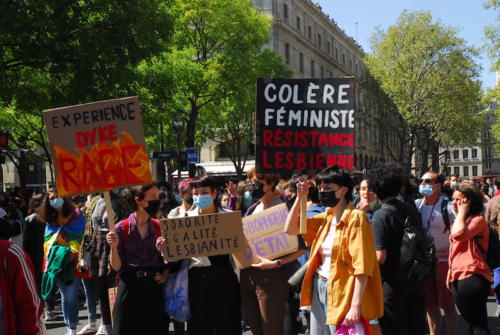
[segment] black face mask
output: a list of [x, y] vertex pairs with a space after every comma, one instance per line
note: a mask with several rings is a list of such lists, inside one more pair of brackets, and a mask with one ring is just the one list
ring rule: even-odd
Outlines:
[[319, 200], [322, 206], [327, 207], [335, 207], [338, 203], [340, 199], [336, 198], [335, 192], [333, 191], [327, 191], [325, 192], [319, 192]]
[[156, 216], [159, 210], [161, 204], [160, 200], [151, 200], [149, 201], [148, 202], [148, 207], [144, 208], [144, 209], [152, 218], [156, 218]]
[[185, 201], [187, 204], [192, 205], [193, 205], [193, 204], [194, 201], [192, 197], [188, 197], [190, 198], [186, 198]]
[[263, 184], [259, 182], [255, 182], [257, 183], [249, 184], [248, 187], [248, 191], [254, 200], [256, 201], [260, 199], [264, 196], [265, 193], [263, 189]]

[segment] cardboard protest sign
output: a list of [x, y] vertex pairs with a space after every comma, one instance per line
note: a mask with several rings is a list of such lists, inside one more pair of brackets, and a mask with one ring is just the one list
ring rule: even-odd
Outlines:
[[230, 254], [242, 250], [243, 246], [244, 238], [241, 221], [241, 214], [238, 210], [237, 212], [219, 213], [204, 215], [164, 219], [160, 220], [162, 235], [165, 239], [165, 245], [162, 251], [164, 258], [169, 261], [201, 256], [211, 256], [225, 254]]
[[256, 142], [256, 168], [259, 173], [275, 173], [279, 174], [304, 173], [319, 171], [329, 166], [336, 165], [351, 171], [354, 167], [355, 126], [355, 80], [351, 78], [305, 79], [280, 79], [260, 78], [257, 83]]
[[298, 241], [297, 236], [288, 235], [284, 231], [285, 222], [288, 214], [288, 210], [286, 204], [282, 204], [270, 208], [260, 213], [248, 216], [243, 219], [243, 231], [245, 235], [246, 241], [243, 251], [234, 255], [236, 263], [241, 269], [249, 266], [257, 259], [257, 255], [265, 258], [271, 259], [286, 255], [298, 250]]
[[47, 110], [43, 110], [43, 120], [46, 125], [56, 173], [56, 179], [59, 195], [65, 196], [96, 191], [108, 191], [120, 186], [147, 183], [152, 183], [148, 157], [145, 146], [142, 120], [138, 97], [130, 97]]

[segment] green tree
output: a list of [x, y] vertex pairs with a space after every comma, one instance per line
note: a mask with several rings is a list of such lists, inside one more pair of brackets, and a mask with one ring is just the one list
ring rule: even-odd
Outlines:
[[385, 31], [379, 29], [372, 39], [372, 54], [366, 57], [366, 64], [370, 71], [379, 82], [383, 90], [394, 103], [407, 126], [406, 153], [406, 167], [410, 169], [412, 157], [416, 150], [421, 151], [425, 162], [432, 148], [438, 145], [467, 144], [476, 142], [482, 125], [479, 115], [480, 85], [478, 78], [478, 66], [474, 60], [478, 52], [466, 45], [464, 40], [458, 37], [455, 29], [444, 25], [438, 21], [434, 22], [430, 13], [403, 11], [396, 24]]
[[237, 173], [239, 178], [242, 178], [246, 162], [249, 156], [249, 146], [254, 145], [255, 133], [255, 121], [256, 101], [255, 97], [257, 77], [278, 77], [285, 78], [290, 76], [292, 72], [284, 63], [282, 58], [269, 49], [265, 49], [248, 56], [243, 63], [236, 58], [237, 64], [225, 64], [235, 71], [228, 71], [224, 76], [225, 90], [226, 94], [219, 104], [211, 104], [208, 108], [209, 112], [204, 115], [203, 124], [207, 125], [205, 132], [209, 138], [219, 143], [226, 143], [228, 147], [228, 153]]
[[139, 62], [157, 54], [167, 46], [170, 40], [173, 22], [171, 10], [171, 0], [115, 0], [69, 1], [59, 0], [37, 1], [18, 0], [1, 2], [0, 7], [0, 77], [0, 112], [2, 116], [2, 127], [8, 127], [13, 137], [14, 148], [33, 149], [41, 147], [47, 161], [51, 163], [45, 132], [40, 132], [42, 124], [41, 113], [43, 109], [76, 104], [136, 94], [133, 89], [136, 78], [135, 68]]
[[[206, 140], [206, 131], [208, 124], [199, 122], [205, 112], [209, 113], [209, 105], [220, 105], [222, 100], [228, 98], [228, 92], [235, 83], [226, 82], [226, 78], [234, 78], [238, 76], [247, 76], [243, 71], [245, 62], [252, 62], [251, 58], [258, 54], [264, 44], [268, 41], [271, 19], [263, 13], [257, 10], [251, 0], [195, 0], [191, 1], [179, 1], [177, 5], [177, 20], [175, 25], [174, 42], [175, 46], [171, 53], [172, 57], [177, 60], [173, 65], [177, 80], [171, 100], [178, 105], [171, 110], [185, 111], [183, 114], [186, 120], [185, 147], [194, 147]], [[190, 175], [194, 174], [194, 166], [190, 166]]]

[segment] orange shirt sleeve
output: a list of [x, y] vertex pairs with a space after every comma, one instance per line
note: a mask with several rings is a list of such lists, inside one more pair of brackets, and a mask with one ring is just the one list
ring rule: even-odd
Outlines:
[[354, 275], [366, 275], [372, 278], [375, 266], [378, 266], [376, 258], [375, 245], [373, 233], [367, 217], [365, 213], [361, 211], [356, 211], [355, 215], [350, 216], [352, 221], [348, 224], [352, 227], [349, 232], [348, 251], [351, 257], [354, 270]]

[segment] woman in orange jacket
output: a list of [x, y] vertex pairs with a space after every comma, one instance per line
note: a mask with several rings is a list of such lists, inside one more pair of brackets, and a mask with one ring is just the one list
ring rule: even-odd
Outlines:
[[[311, 335], [335, 334], [335, 330], [343, 323], [350, 325], [361, 321], [361, 317], [368, 321], [383, 316], [383, 302], [380, 272], [376, 258], [374, 237], [368, 220], [364, 212], [356, 209], [351, 204], [352, 198], [353, 182], [349, 174], [336, 166], [325, 168], [317, 175], [320, 203], [328, 209], [322, 213], [307, 220], [307, 233], [302, 236], [311, 248], [309, 266], [302, 285], [301, 298], [301, 306], [311, 308]], [[289, 234], [299, 234], [300, 200], [308, 194], [309, 182], [300, 182], [298, 190], [298, 195], [286, 221], [285, 232]]]

